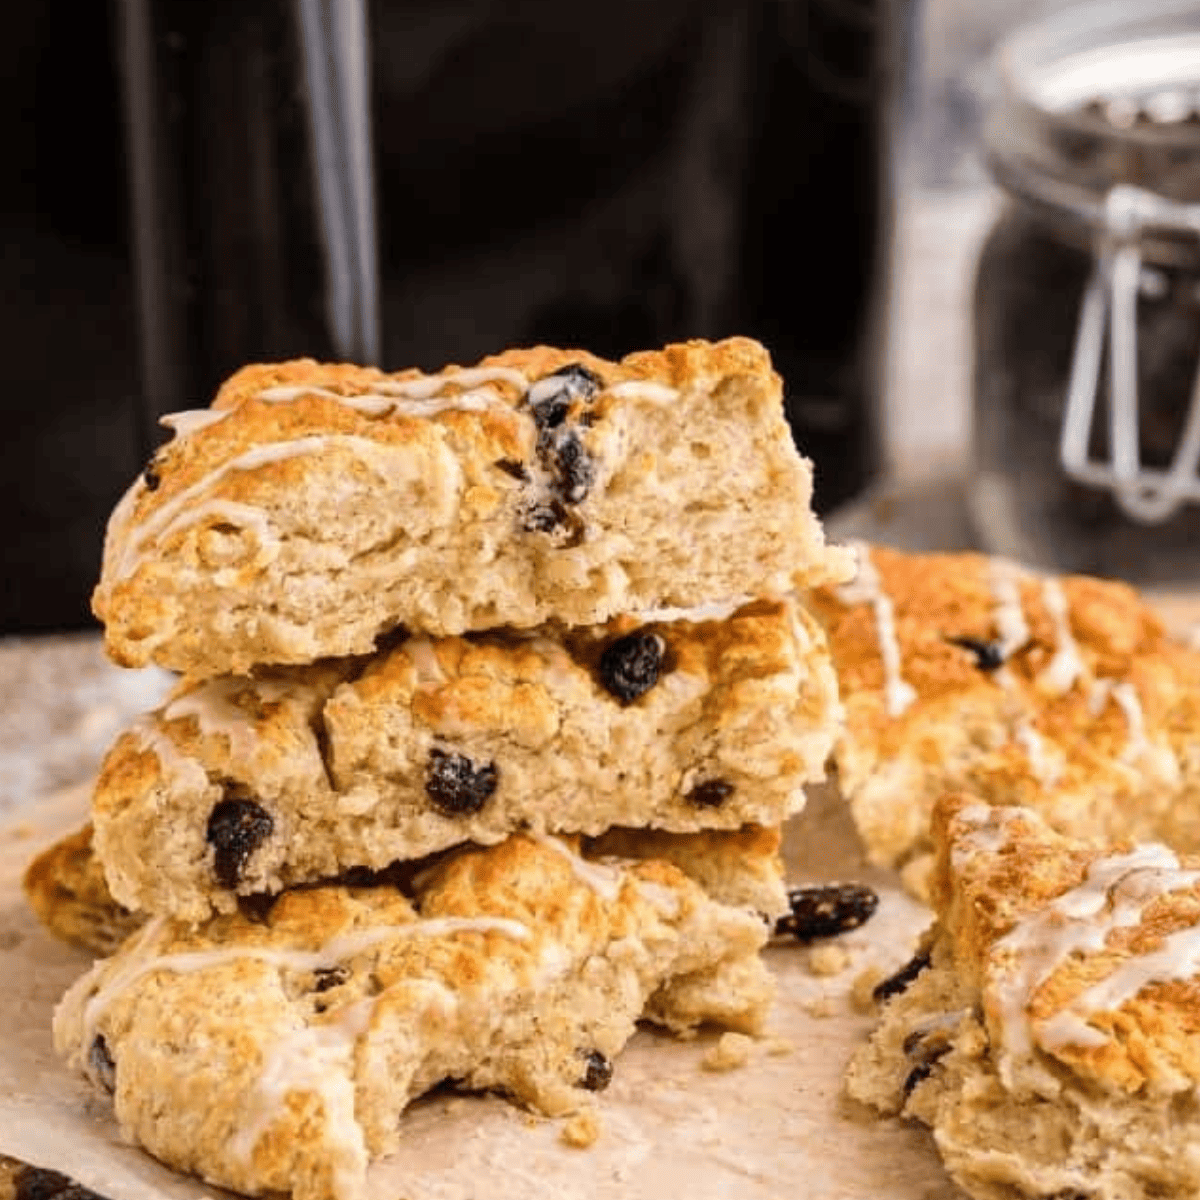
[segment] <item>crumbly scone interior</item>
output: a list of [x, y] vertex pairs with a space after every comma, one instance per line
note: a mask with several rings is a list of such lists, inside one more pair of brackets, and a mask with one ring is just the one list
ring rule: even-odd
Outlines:
[[884, 1005], [880, 1027], [848, 1068], [849, 1095], [883, 1112], [925, 1122], [952, 1177], [979, 1200], [1073, 1196], [1110, 1200], [1141, 1200], [1198, 1193], [1200, 1166], [1195, 1154], [1200, 1062], [1200, 860], [1183, 860], [1162, 845], [1119, 845], [1102, 849], [1056, 834], [1030, 809], [990, 807], [961, 795], [939, 801], [933, 827], [939, 855], [933, 883], [938, 919], [924, 953], [929, 965]]
[[[93, 805], [97, 844], [114, 897], [130, 909], [202, 919], [213, 908], [230, 912], [238, 897], [332, 877], [350, 867], [377, 868], [467, 842], [494, 843], [519, 827], [599, 836], [614, 827], [656, 828], [678, 833], [777, 824], [803, 807], [805, 783], [822, 778], [840, 714], [837, 685], [823, 634], [814, 620], [788, 600], [750, 602], [727, 614], [680, 614], [670, 622], [621, 618], [604, 627], [528, 636], [497, 632], [465, 638], [407, 638], [373, 657], [183, 684], [166, 705], [120, 737], [100, 770]], [[654, 663], [652, 674], [606, 683], [605, 662], [625, 649]]]
[[1160, 620], [1134, 590], [1120, 583], [1082, 577], [1042, 577], [1002, 560], [972, 554], [906, 554], [879, 547], [860, 546], [861, 575], [853, 584], [814, 592], [810, 604], [827, 629], [840, 683], [847, 724], [835, 752], [838, 779], [873, 862], [906, 869], [906, 879], [918, 882], [930, 863], [929, 819], [935, 799], [946, 790], [965, 789], [987, 801], [1035, 808], [1064, 833], [1104, 843], [1118, 838], [1161, 839], [1182, 850], [1200, 849], [1200, 740], [1200, 654], [1168, 637]]
[[[517, 836], [496, 847], [453, 854], [424, 874], [411, 901], [393, 888], [315, 888], [286, 893], [265, 916], [226, 915], [194, 930], [159, 917], [70, 989], [55, 1017], [58, 1048], [113, 1095], [116, 1112], [126, 1134], [172, 1165], [238, 1190], [291, 1192], [300, 1200], [349, 1200], [359, 1194], [367, 1160], [396, 1144], [399, 1114], [412, 1098], [447, 1078], [471, 1088], [497, 1089], [544, 1113], [569, 1112], [605, 1083], [614, 1059], [645, 1011], [678, 1029], [711, 1018], [748, 1031], [758, 1028], [771, 1001], [771, 979], [758, 957], [767, 928], [755, 915], [715, 903], [676, 869], [659, 861], [629, 864], [585, 862], [566, 842]], [[683, 990], [674, 1005], [669, 986], [679, 978]]]

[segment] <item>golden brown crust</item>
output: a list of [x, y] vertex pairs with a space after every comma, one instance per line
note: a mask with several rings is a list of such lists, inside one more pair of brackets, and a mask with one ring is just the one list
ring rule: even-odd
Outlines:
[[24, 892], [31, 907], [44, 926], [57, 937], [99, 956], [111, 954], [142, 922], [143, 918], [119, 905], [109, 892], [101, 865], [93, 851], [91, 823], [46, 848], [30, 863], [23, 877]]
[[[928, 852], [928, 818], [934, 799], [943, 791], [964, 788], [991, 802], [1034, 807], [1065, 832], [1099, 839], [1161, 837], [1181, 846], [1200, 848], [1200, 806], [1189, 803], [1200, 777], [1200, 759], [1193, 750], [1200, 727], [1200, 654], [1172, 640], [1148, 605], [1125, 584], [1081, 577], [1048, 580], [976, 554], [911, 555], [871, 546], [869, 555], [893, 612], [900, 678], [916, 695], [902, 711], [889, 707], [877, 612], [871, 602], [856, 596], [848, 604], [836, 589], [819, 589], [810, 601], [829, 635], [846, 711], [846, 731], [835, 753], [839, 779], [875, 861], [897, 866]], [[1005, 611], [1025, 628], [1000, 669], [980, 669], [978, 654], [961, 640], [993, 648], [1001, 641], [1000, 614]], [[1060, 595], [1066, 611], [1052, 611]], [[1002, 600], [1007, 581], [1012, 603]]]

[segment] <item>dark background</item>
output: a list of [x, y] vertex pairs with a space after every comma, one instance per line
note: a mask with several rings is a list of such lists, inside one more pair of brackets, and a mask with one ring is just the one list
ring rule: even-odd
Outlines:
[[[549, 341], [613, 356], [687, 337], [749, 333], [767, 343], [786, 382], [788, 411], [799, 445], [817, 464], [817, 503], [822, 512], [859, 491], [874, 469], [875, 334], [889, 220], [885, 131], [897, 40], [895, 8], [882, 0], [613, 0], [565, 5], [553, 0], [371, 0], [368, 12], [383, 367], [435, 369], [514, 345]], [[107, 515], [159, 439], [158, 413], [207, 404], [219, 380], [247, 360], [338, 353], [329, 333], [297, 19], [290, 1], [114, 0], [113, 4], [15, 5], [7, 18], [0, 109], [7, 183], [0, 193], [3, 257], [4, 438], [0, 438], [0, 511], [6, 515], [0, 633], [85, 626]], [[136, 265], [130, 172], [150, 172], [168, 198], [152, 257]], [[125, 35], [133, 8], [149, 23], [151, 61], [131, 65]], [[151, 108], [161, 136], [140, 143], [130, 120], [134, 95]], [[168, 366], [145, 384], [148, 349]]]

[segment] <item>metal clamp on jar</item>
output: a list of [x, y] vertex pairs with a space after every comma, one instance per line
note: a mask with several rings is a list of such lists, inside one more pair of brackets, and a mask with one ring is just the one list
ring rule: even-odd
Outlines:
[[972, 518], [984, 548], [1054, 568], [1117, 576], [1152, 585], [1188, 585], [1200, 578], [1200, 11], [1193, 2], [1107, 2], [1078, 6], [1013, 34], [998, 51], [1003, 94], [989, 115], [984, 134], [988, 165], [1011, 199], [980, 256], [975, 295], [975, 472], [969, 495]]

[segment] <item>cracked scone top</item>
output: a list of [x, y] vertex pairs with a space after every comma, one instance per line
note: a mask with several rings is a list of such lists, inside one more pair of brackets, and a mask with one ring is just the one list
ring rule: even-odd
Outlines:
[[302, 361], [245, 367], [223, 385], [210, 409], [168, 418], [175, 432], [120, 503], [109, 522], [102, 573], [92, 601], [113, 659], [128, 666], [153, 662], [200, 677], [243, 671], [261, 663], [300, 663], [371, 650], [379, 635], [399, 625], [438, 636], [503, 625], [596, 624], [624, 611], [682, 607], [845, 578], [850, 562], [844, 551], [827, 546], [811, 508], [811, 466], [796, 453], [783, 413], [780, 382], [763, 347], [746, 338], [712, 343], [694, 341], [610, 363], [585, 353], [542, 348], [504, 352], [472, 368], [425, 375]]
[[932, 827], [937, 856], [933, 891], [938, 920], [926, 947], [927, 964], [883, 1011], [881, 1026], [853, 1061], [847, 1079], [850, 1094], [887, 1113], [901, 1113], [930, 1125], [939, 1151], [954, 1178], [979, 1200], [1079, 1196], [1101, 1200], [1139, 1200], [1200, 1194], [1200, 1105], [1200, 858], [1181, 858], [1161, 844], [1091, 845], [1057, 834], [1031, 809], [989, 806], [958, 794], [938, 801]]
[[1200, 850], [1200, 654], [1170, 638], [1153, 610], [1128, 585], [1081, 576], [1043, 577], [1004, 561], [975, 554], [910, 554], [859, 545], [862, 573], [849, 585], [818, 589], [807, 600], [827, 631], [847, 720], [834, 754], [838, 779], [872, 859], [881, 865], [911, 867], [905, 878], [918, 889], [929, 862], [929, 815], [938, 795], [963, 788], [990, 802], [1022, 804], [1040, 811], [1054, 827], [1079, 837], [1160, 839], [1180, 848]]
[[393, 888], [322, 887], [289, 892], [257, 920], [233, 913], [195, 929], [158, 918], [71, 988], [55, 1015], [56, 1046], [98, 1085], [110, 1092], [123, 1133], [170, 1165], [241, 1192], [291, 1193], [299, 1200], [352, 1200], [361, 1195], [368, 1158], [386, 1153], [404, 1136], [400, 1114], [413, 1098], [449, 1077], [471, 1088], [502, 1090], [520, 1103], [555, 1116], [576, 1109], [608, 1081], [617, 1056], [642, 1016], [681, 1031], [707, 1020], [741, 1031], [757, 1031], [769, 1006], [773, 985], [758, 955], [767, 929], [754, 915], [717, 904], [668, 863], [584, 862], [566, 843], [516, 836], [494, 848], [458, 853], [419, 876], [411, 900]]
[[840, 715], [835, 681], [821, 629], [789, 601], [762, 600], [716, 619], [641, 622], [627, 615], [604, 627], [522, 636], [482, 634], [466, 638], [407, 638], [371, 657], [183, 684], [166, 704], [119, 738], [103, 764], [93, 796], [96, 846], [114, 896], [129, 908], [201, 919], [212, 909], [232, 910], [238, 894], [276, 891], [359, 867], [379, 868], [469, 841], [492, 844], [518, 828], [598, 835], [617, 825], [680, 832], [778, 824], [804, 805], [804, 784], [821, 778]]

